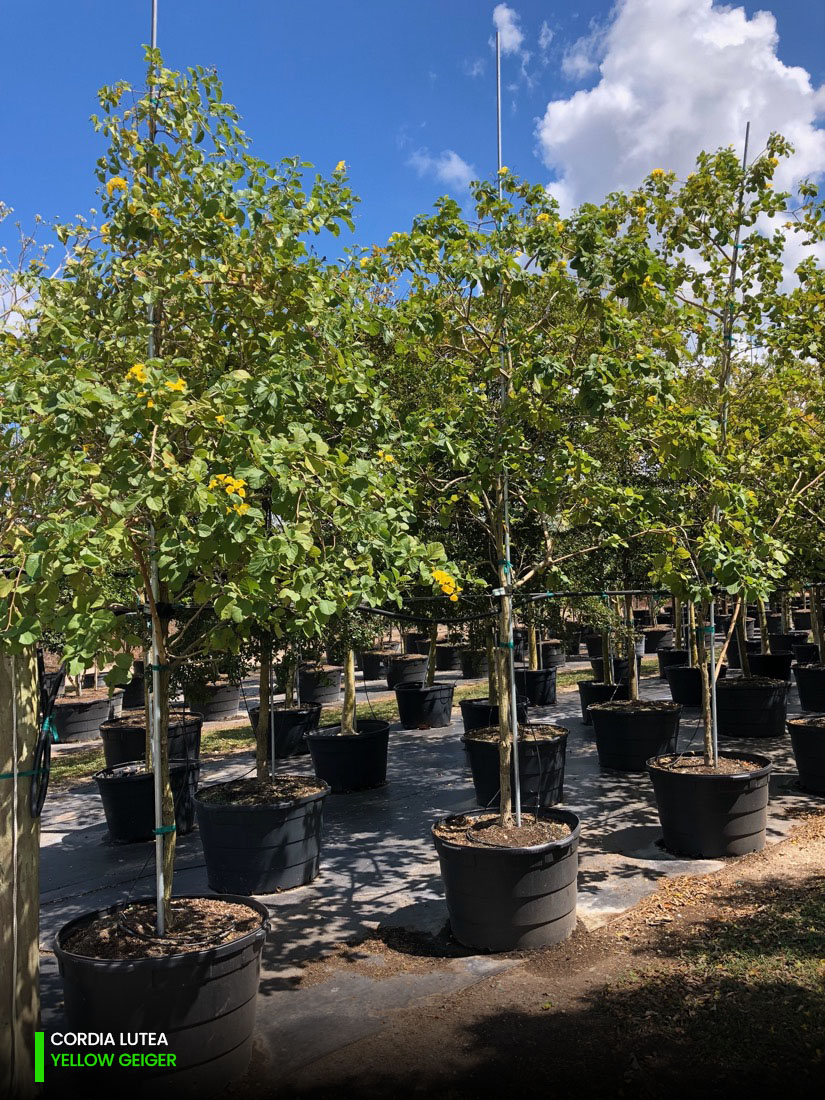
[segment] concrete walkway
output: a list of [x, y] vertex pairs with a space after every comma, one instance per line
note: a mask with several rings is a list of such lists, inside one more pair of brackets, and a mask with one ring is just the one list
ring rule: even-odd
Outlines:
[[[265, 948], [258, 1009], [259, 1049], [269, 1055], [273, 1081], [335, 1049], [382, 1029], [395, 1009], [408, 1008], [432, 995], [466, 988], [493, 971], [513, 966], [514, 960], [497, 956], [463, 956], [431, 968], [375, 980], [330, 966], [328, 978], [306, 989], [297, 984], [303, 964], [346, 942], [392, 926], [410, 931], [425, 946], [444, 933], [447, 916], [430, 827], [438, 817], [474, 807], [473, 787], [460, 739], [463, 727], [458, 717], [449, 728], [426, 731], [391, 730], [387, 785], [361, 794], [331, 795], [326, 805], [322, 872], [312, 885], [263, 899], [272, 911], [272, 933]], [[600, 770], [591, 728], [582, 723], [576, 688], [559, 693], [558, 704], [537, 713], [569, 728], [564, 806], [581, 817], [579, 917], [587, 927], [598, 926], [651, 892], [662, 875], [702, 874], [720, 863], [676, 858], [659, 848], [660, 827], [648, 777]], [[55, 931], [68, 920], [89, 910], [151, 893], [153, 886], [153, 844], [111, 845], [96, 787], [88, 783], [49, 797], [42, 819], [41, 900], [42, 994], [45, 1029], [62, 1027], [60, 984], [51, 950]], [[821, 807], [823, 802], [798, 790], [789, 737], [766, 741], [727, 740], [723, 747], [767, 753], [775, 762], [769, 811], [769, 844], [785, 836], [800, 812]], [[176, 893], [209, 892], [198, 831], [179, 839], [175, 885]], [[201, 783], [237, 777], [251, 771], [252, 752], [202, 761]], [[697, 711], [683, 710], [679, 748], [702, 745]], [[649, 677], [642, 679], [642, 697], [669, 698], [665, 683]], [[312, 774], [308, 756], [281, 763], [278, 771]], [[795, 688], [790, 693], [789, 712], [800, 710]]]

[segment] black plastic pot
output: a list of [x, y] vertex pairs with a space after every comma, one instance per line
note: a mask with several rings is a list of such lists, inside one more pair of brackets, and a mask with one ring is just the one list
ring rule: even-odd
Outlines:
[[517, 695], [526, 697], [530, 705], [539, 706], [547, 706], [556, 703], [556, 682], [557, 670], [556, 665], [537, 670], [515, 668], [515, 679]]
[[428, 634], [422, 633], [412, 632], [404, 635], [404, 642], [403, 649], [405, 654], [427, 654], [430, 642]]
[[145, 694], [144, 661], [135, 661], [133, 667], [133, 675], [131, 681], [124, 687], [123, 704], [124, 709], [133, 709], [143, 707], [145, 703]]
[[800, 784], [805, 790], [818, 794], [825, 794], [825, 728], [811, 724], [816, 720], [825, 720], [825, 716], [820, 714], [813, 716], [790, 718], [786, 724], [790, 736]]
[[638, 772], [644, 771], [651, 756], [658, 756], [675, 749], [682, 706], [675, 703], [660, 703], [649, 709], [639, 709], [639, 704], [628, 701], [596, 704], [589, 707], [589, 714], [593, 722], [600, 766], [607, 769]]
[[443, 728], [450, 725], [454, 685], [439, 683], [431, 685], [420, 683], [403, 683], [396, 686], [395, 691], [401, 725], [405, 729]]
[[58, 742], [63, 743], [92, 740], [98, 738], [100, 725], [109, 719], [119, 717], [122, 712], [123, 692], [119, 691], [110, 698], [85, 701], [82, 695], [76, 698], [65, 697], [54, 706], [51, 717]]
[[746, 617], [745, 622], [745, 630], [746, 640], [753, 640], [755, 635], [755, 631], [756, 619], [753, 617]]
[[[461, 700], [459, 704], [465, 733], [479, 728], [498, 727], [499, 723], [499, 708], [497, 704], [490, 704], [487, 697]], [[527, 699], [517, 698], [517, 716], [519, 723], [527, 722]]]
[[789, 652], [768, 653], [770, 654], [756, 653], [749, 655], [750, 675], [763, 678], [782, 679], [790, 683], [793, 655]]
[[[666, 669], [666, 675], [671, 695], [672, 701], [683, 706], [698, 708], [702, 706], [701, 671], [698, 667], [692, 667], [685, 665], [672, 665]], [[727, 671], [727, 666], [723, 665], [720, 671], [718, 679], [725, 678]]]
[[[519, 769], [522, 809], [531, 811], [539, 807], [549, 807], [563, 801], [564, 772], [568, 731], [562, 727], [552, 727], [563, 731], [559, 736], [551, 738], [532, 738], [528, 724], [520, 730], [518, 747]], [[498, 808], [500, 788], [498, 741], [477, 739], [471, 734], [462, 738], [469, 759], [477, 805], [491, 809]], [[511, 788], [514, 783], [515, 771], [511, 762]]]
[[601, 658], [603, 650], [603, 640], [601, 634], [586, 635], [584, 639], [587, 651], [588, 657], [595, 658]]
[[649, 654], [657, 653], [659, 647], [672, 647], [674, 638], [673, 630], [667, 626], [659, 626], [655, 627], [649, 627], [643, 631], [644, 637], [644, 653]]
[[395, 655], [395, 651], [385, 650], [373, 650], [369, 651], [364, 651], [361, 655], [361, 665], [363, 680], [370, 681], [382, 679], [386, 676], [386, 663], [390, 656]]
[[721, 680], [717, 686], [717, 724], [719, 735], [738, 738], [761, 738], [784, 736], [785, 730], [788, 685], [784, 680], [762, 678], [749, 680]]
[[[129, 1083], [132, 1092], [136, 1075], [149, 1088], [169, 1089], [175, 1096], [207, 1096], [222, 1091], [245, 1074], [252, 1052], [261, 953], [268, 928], [268, 913], [265, 907], [247, 897], [231, 896], [223, 900], [248, 906], [260, 916], [260, 926], [228, 944], [165, 957], [140, 959], [95, 959], [67, 952], [63, 946], [75, 930], [102, 916], [117, 912], [122, 905], [87, 913], [63, 926], [55, 938], [54, 949], [62, 982], [66, 1030], [73, 1032], [132, 1033], [162, 1030], [169, 1045], [160, 1049], [175, 1053], [174, 1067], [128, 1069], [118, 1072], [117, 1057], [105, 1076], [106, 1083]], [[141, 902], [154, 904], [154, 898], [141, 898]]]
[[632, 614], [634, 625], [638, 627], [642, 627], [650, 625], [651, 621], [650, 612], [648, 609], [633, 609]]
[[679, 649], [662, 647], [657, 650], [657, 657], [659, 669], [659, 678], [667, 680], [667, 669], [672, 666], [688, 665], [689, 655], [687, 649]]
[[[738, 639], [735, 634], [728, 648], [727, 655], [727, 660], [729, 668], [734, 669], [741, 669], [741, 662], [738, 645]], [[746, 639], [746, 652], [748, 656], [761, 651], [761, 645], [759, 641], [751, 640]]]
[[[98, 771], [94, 776], [101, 799], [111, 840], [119, 844], [131, 843], [153, 839], [155, 823], [154, 812], [154, 773], [145, 771], [143, 762], [121, 764]], [[175, 806], [176, 830], [180, 836], [192, 831], [195, 819], [194, 801], [198, 783], [199, 767], [198, 762], [170, 761], [169, 767], [171, 788]]]
[[[625, 658], [613, 657], [613, 679], [617, 682], [621, 681], [627, 682], [629, 675], [629, 661]], [[591, 658], [590, 661], [595, 680], [603, 680], [603, 658]], [[637, 674], [641, 672], [641, 658], [637, 656]]]
[[795, 630], [804, 630], [807, 632], [812, 629], [812, 624], [811, 611], [798, 609], [793, 612], [793, 624]]
[[565, 655], [569, 657], [579, 657], [582, 635], [580, 631], [567, 633], [565, 636], [564, 645]]
[[[514, 848], [459, 844], [433, 836], [439, 858], [452, 934], [460, 943], [474, 950], [496, 952], [544, 947], [567, 939], [575, 928], [578, 860], [579, 819], [569, 811], [545, 810], [541, 816], [568, 824], [572, 833], [563, 839], [532, 847]], [[470, 819], [485, 811], [479, 810], [461, 816]]]
[[294, 800], [266, 805], [243, 805], [209, 802], [197, 797], [195, 803], [209, 886], [217, 893], [266, 894], [306, 885], [317, 876], [319, 868], [324, 803], [330, 788]]
[[[145, 760], [146, 736], [145, 726], [125, 725], [119, 718], [102, 723], [100, 729], [107, 769], [123, 763]], [[169, 759], [199, 761], [202, 724], [203, 720], [200, 714], [170, 711], [168, 727]]]
[[766, 612], [765, 618], [767, 630], [769, 635], [782, 632], [782, 613]]
[[579, 691], [583, 722], [588, 725], [592, 724], [588, 709], [590, 705], [603, 702], [628, 700], [629, 696], [629, 688], [627, 684], [606, 684], [594, 681], [579, 681], [577, 686]]
[[796, 681], [802, 710], [820, 713], [825, 712], [825, 665], [813, 664], [800, 664], [792, 667], [792, 671]]
[[[648, 761], [648, 771], [653, 784], [665, 847], [674, 854], [703, 858], [737, 856], [764, 848], [767, 822], [768, 786], [772, 763], [768, 757], [735, 751], [719, 752], [721, 758], [741, 759], [758, 765], [760, 769], [733, 774], [699, 774], [681, 770], [672, 771], [657, 766], [655, 758]], [[701, 761], [704, 757], [699, 751], [681, 754]]]
[[542, 669], [559, 667], [566, 663], [566, 656], [564, 650], [564, 645], [562, 641], [557, 639], [552, 639], [540, 643], [538, 647], [539, 653], [539, 662]]
[[436, 669], [439, 671], [461, 671], [461, 650], [460, 646], [451, 644], [436, 644]]
[[464, 649], [461, 654], [461, 665], [462, 677], [466, 679], [474, 679], [487, 677], [489, 673], [489, 668], [487, 654], [486, 650], [474, 650]]
[[422, 683], [426, 677], [428, 661], [427, 657], [422, 655], [392, 655], [387, 662], [386, 682], [390, 690], [403, 683]]
[[[317, 703], [309, 703], [297, 708], [279, 709], [274, 707], [270, 712], [271, 717], [267, 735], [267, 760], [272, 759], [273, 733], [274, 729], [274, 753], [276, 760], [299, 755], [305, 755], [308, 751], [303, 735], [318, 727], [322, 706]], [[249, 717], [253, 732], [257, 730], [260, 713], [260, 706], [254, 706], [249, 708]]]
[[329, 784], [331, 790], [336, 793], [366, 789], [379, 786], [386, 782], [389, 722], [369, 719], [356, 719], [355, 724], [356, 734], [343, 736], [339, 734], [340, 725], [323, 726], [318, 730], [305, 734], [316, 776]]
[[794, 645], [802, 644], [808, 642], [808, 632], [804, 630], [796, 630], [786, 633], [778, 633], [769, 632], [770, 648], [773, 654], [785, 653], [792, 654]]
[[820, 660], [819, 646], [814, 643], [805, 643], [793, 646], [794, 661], [799, 665], [812, 664], [818, 664]]
[[299, 669], [299, 700], [302, 704], [307, 703], [326, 704], [339, 702], [341, 690], [342, 670], [339, 666], [320, 667], [316, 666], [302, 665]]
[[185, 694], [186, 706], [202, 714], [204, 722], [231, 720], [238, 716], [240, 697], [240, 686], [226, 683], [205, 685], [205, 700], [196, 699]]

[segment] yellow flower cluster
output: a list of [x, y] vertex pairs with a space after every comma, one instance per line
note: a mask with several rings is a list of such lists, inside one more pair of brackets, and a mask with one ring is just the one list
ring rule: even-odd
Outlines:
[[335, 172], [342, 172], [346, 170], [347, 166], [345, 160], [340, 160], [337, 164], [335, 168]]
[[395, 459], [392, 454], [381, 449], [378, 449], [378, 456], [386, 462], [390, 463], [394, 463]]
[[537, 223], [542, 223], [546, 222], [550, 220], [550, 216], [547, 212], [542, 212], [537, 215], [536, 220]]
[[643, 282], [643, 286], [647, 288], [653, 288], [655, 284], [649, 275], [645, 277]]
[[142, 384], [147, 382], [147, 375], [145, 365], [142, 363], [136, 363], [131, 367], [127, 373], [127, 377], [131, 378]]
[[653, 170], [650, 174], [652, 179], [660, 179], [665, 175], [664, 170], [658, 168]]
[[463, 589], [457, 583], [453, 577], [445, 571], [440, 569], [433, 571], [432, 575], [434, 580], [440, 585], [443, 593], [449, 596], [451, 602], [458, 602], [459, 594]]
[[227, 494], [234, 494], [242, 498], [246, 496], [246, 484], [245, 479], [235, 478], [227, 474], [219, 474], [212, 477], [208, 486], [210, 490], [219, 486], [223, 488]]
[[109, 179], [105, 184], [108, 197], [111, 198], [115, 191], [128, 191], [128, 186], [126, 181], [123, 177], [117, 176]]
[[175, 382], [166, 381], [164, 384], [170, 390], [174, 392], [184, 392], [186, 388], [186, 383], [182, 378], [178, 377]]

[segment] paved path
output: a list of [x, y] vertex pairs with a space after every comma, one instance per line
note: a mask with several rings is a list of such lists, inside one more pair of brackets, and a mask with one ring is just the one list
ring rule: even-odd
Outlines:
[[[437, 861], [428, 830], [438, 817], [474, 806], [473, 790], [456, 720], [446, 729], [426, 731], [391, 730], [387, 786], [363, 793], [331, 796], [326, 806], [322, 873], [312, 885], [263, 899], [272, 909], [272, 933], [265, 949], [258, 1011], [259, 1047], [270, 1055], [276, 1078], [336, 1048], [380, 1030], [394, 1009], [407, 1008], [434, 994], [465, 988], [494, 970], [514, 965], [508, 958], [477, 956], [457, 958], [428, 972], [402, 973], [379, 981], [333, 968], [328, 979], [305, 989], [296, 984], [302, 963], [379, 927], [399, 926], [425, 938], [442, 933], [447, 918]], [[564, 805], [582, 818], [578, 917], [593, 928], [637, 902], [664, 875], [707, 872], [719, 863], [675, 858], [656, 845], [660, 832], [651, 786], [647, 776], [600, 771], [591, 729], [582, 723], [577, 690], [560, 692], [558, 704], [540, 713], [570, 728]], [[43, 815], [41, 869], [41, 945], [49, 953], [56, 930], [74, 915], [153, 891], [152, 844], [110, 845], [96, 788], [87, 783], [49, 798]], [[769, 843], [784, 837], [800, 812], [823, 804], [798, 790], [788, 736], [768, 742], [726, 741], [728, 747], [766, 752], [776, 763], [769, 814]], [[178, 893], [208, 891], [198, 831], [179, 839], [175, 888]], [[53, 956], [43, 954], [43, 1021], [48, 1030], [61, 1024], [60, 988]], [[239, 776], [252, 766], [252, 752], [202, 761], [202, 783]], [[697, 711], [684, 710], [679, 747], [702, 744]], [[644, 697], [668, 698], [665, 683], [647, 677], [642, 681]], [[280, 771], [311, 773], [308, 756], [283, 763]], [[795, 687], [791, 692], [789, 710], [799, 710]]]

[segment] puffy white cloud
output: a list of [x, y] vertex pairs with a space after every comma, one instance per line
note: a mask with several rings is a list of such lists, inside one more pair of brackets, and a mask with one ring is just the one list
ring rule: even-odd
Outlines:
[[433, 155], [426, 149], [420, 149], [410, 157], [408, 164], [416, 170], [420, 176], [430, 175], [451, 189], [460, 190], [468, 188], [471, 181], [478, 178], [475, 168], [453, 150], [446, 150], [438, 155]]
[[475, 78], [482, 76], [485, 72], [486, 66], [484, 59], [478, 58], [472, 61], [465, 61], [463, 67], [464, 74], [470, 77]]
[[500, 3], [493, 9], [493, 23], [500, 35], [502, 55], [519, 54], [525, 37], [519, 26], [519, 15], [505, 3]]
[[594, 47], [598, 52], [599, 79], [593, 87], [549, 103], [537, 129], [542, 156], [557, 178], [550, 188], [565, 208], [587, 200], [599, 201], [612, 189], [634, 187], [655, 167], [676, 171], [683, 178], [691, 168], [698, 152], [732, 144], [741, 150], [746, 122], [751, 121], [751, 155], [760, 153], [771, 130], [781, 132], [796, 147], [795, 157], [779, 166], [776, 187], [790, 190], [801, 178], [825, 173], [825, 133], [816, 124], [825, 110], [825, 88], [815, 88], [806, 69], [786, 65], [777, 57], [777, 21], [769, 11], [756, 12], [750, 19], [741, 7], [719, 6], [711, 0], [618, 0], [611, 23], [577, 43], [568, 52], [570, 72], [585, 75]]

